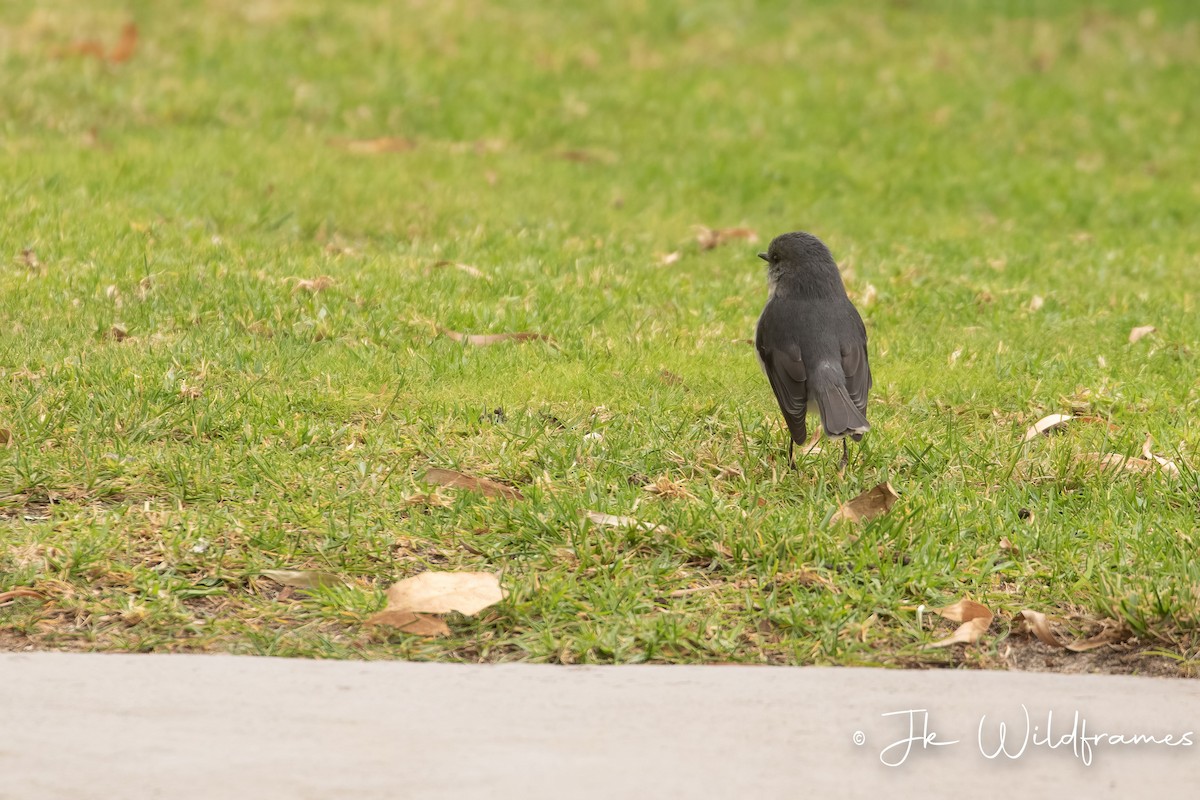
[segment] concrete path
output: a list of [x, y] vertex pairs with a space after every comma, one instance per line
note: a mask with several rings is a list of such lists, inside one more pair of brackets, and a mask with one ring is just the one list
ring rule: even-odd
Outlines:
[[[1200, 682], [1144, 678], [978, 672], [709, 666], [565, 667], [527, 665], [473, 666], [392, 662], [330, 662], [219, 656], [28, 653], [0, 655], [0, 798], [7, 800], [185, 798], [626, 798], [1049, 797], [1126, 798], [1163, 790], [1173, 797], [1194, 796], [1200, 776]], [[1003, 721], [1008, 752], [1016, 755], [1026, 738], [1028, 710], [1028, 744], [1017, 758], [995, 753]], [[1108, 736], [1153, 736], [1159, 743], [1119, 744]]]

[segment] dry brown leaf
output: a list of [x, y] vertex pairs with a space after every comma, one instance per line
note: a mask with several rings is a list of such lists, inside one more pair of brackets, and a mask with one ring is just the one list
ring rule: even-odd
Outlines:
[[1153, 442], [1152, 437], [1148, 434], [1142, 448], [1143, 457], [1149, 461], [1155, 462], [1161, 467], [1163, 471], [1173, 475], [1179, 475], [1179, 468], [1174, 461], [1157, 455], [1152, 452], [1152, 446]]
[[105, 49], [99, 41], [88, 39], [74, 42], [64, 49], [67, 54], [83, 56], [90, 56], [104, 61], [106, 57]]
[[381, 625], [395, 628], [401, 632], [416, 635], [431, 637], [445, 636], [450, 634], [450, 629], [443, 619], [437, 616], [401, 610], [384, 610], [373, 615], [365, 621], [365, 625]]
[[664, 526], [641, 521], [631, 517], [608, 514], [591, 510], [583, 510], [583, 517], [595, 524], [607, 527], [630, 527], [652, 532], [657, 531], [665, 532], [669, 529]]
[[0, 446], [8, 446], [12, 441], [12, 434], [10, 429], [6, 428], [0, 428]]
[[476, 477], [448, 469], [434, 468], [427, 471], [422, 478], [423, 483], [462, 489], [481, 493], [488, 497], [499, 497], [511, 500], [523, 500], [523, 496], [517, 489], [489, 479]]
[[556, 346], [556, 342], [550, 336], [538, 333], [526, 332], [491, 334], [465, 334], [447, 329], [442, 329], [442, 333], [455, 341], [462, 342], [476, 346], [486, 346], [509, 341], [521, 342], [535, 340], [545, 341], [552, 346]]
[[613, 164], [617, 162], [618, 158], [616, 154], [608, 151], [596, 150], [574, 149], [559, 150], [555, 155], [560, 159], [573, 162], [582, 163], [598, 162], [608, 164]]
[[404, 497], [405, 501], [407, 505], [434, 507], [449, 507], [452, 503], [451, 499], [442, 495], [436, 491], [429, 493], [417, 493]]
[[482, 278], [488, 280], [492, 279], [478, 268], [467, 264], [445, 260], [434, 262], [434, 267], [453, 267], [467, 274], [477, 278]]
[[1015, 555], [1019, 555], [1020, 551], [1019, 547], [1012, 543], [1008, 537], [1001, 537], [998, 544], [1001, 551], [1008, 551]]
[[1139, 458], [1113, 453], [1090, 452], [1081, 454], [1081, 458], [1097, 462], [1102, 470], [1114, 468], [1120, 468], [1130, 472], [1145, 473], [1153, 472], [1161, 467], [1155, 462]]
[[842, 504], [832, 517], [831, 522], [846, 520], [855, 522], [868, 520], [885, 514], [891, 510], [898, 498], [897, 494], [888, 482], [884, 482], [864, 492], [847, 502]]
[[796, 583], [805, 586], [821, 586], [836, 593], [840, 591], [831, 580], [817, 572], [809, 569], [801, 569], [795, 572], [780, 575], [775, 579], [775, 583], [784, 584]]
[[666, 476], [661, 476], [652, 483], [644, 487], [644, 491], [666, 498], [681, 499], [695, 499], [695, 497], [687, 488], [684, 484], [673, 481]]
[[1100, 424], [1106, 426], [1110, 431], [1115, 432], [1119, 430], [1118, 426], [1101, 417], [1092, 415], [1083, 415], [1074, 417], [1074, 422]]
[[108, 57], [109, 61], [113, 63], [123, 63], [131, 59], [135, 52], [138, 41], [138, 27], [134, 22], [128, 22], [122, 29], [121, 35]]
[[40, 269], [41, 263], [37, 256], [35, 251], [28, 248], [23, 249], [18, 257], [18, 261], [30, 270], [36, 271]]
[[1021, 611], [1022, 616], [1037, 638], [1046, 645], [1075, 652], [1085, 652], [1109, 644], [1118, 643], [1128, 638], [1128, 632], [1122, 623], [1107, 619], [1101, 621], [1102, 630], [1091, 638], [1077, 640], [1066, 644], [1050, 627], [1050, 618], [1040, 612], [1026, 609]]
[[1074, 419], [1073, 415], [1067, 414], [1052, 414], [1041, 419], [1028, 429], [1024, 437], [1025, 442], [1030, 441], [1052, 430], [1058, 429], [1070, 420]]
[[327, 275], [321, 275], [311, 279], [301, 279], [295, 278], [295, 290], [300, 291], [300, 290], [312, 293], [317, 293], [336, 285], [336, 280]]
[[0, 606], [7, 605], [18, 598], [26, 598], [44, 600], [45, 596], [41, 593], [32, 589], [22, 587], [4, 592], [0, 592]]
[[1131, 329], [1128, 339], [1129, 343], [1135, 343], [1146, 336], [1155, 332], [1157, 332], [1155, 326], [1149, 325], [1145, 326], [1139, 326]]
[[758, 242], [758, 235], [754, 230], [742, 227], [734, 228], [713, 229], [705, 226], [697, 226], [696, 240], [702, 249], [709, 250], [735, 239], [745, 240], [750, 243]]
[[1099, 633], [1087, 639], [1078, 640], [1066, 645], [1066, 649], [1075, 652], [1085, 652], [1109, 644], [1122, 642], [1129, 636], [1128, 632], [1122, 624], [1113, 620], [1102, 620], [1103, 630]]
[[965, 598], [952, 605], [931, 610], [949, 620], [963, 623], [949, 636], [936, 642], [925, 645], [924, 649], [940, 648], [960, 644], [972, 644], [978, 641], [991, 625], [995, 615], [988, 608], [977, 602]]
[[400, 137], [379, 137], [377, 138], [356, 140], [346, 139], [333, 139], [330, 143], [334, 146], [351, 153], [368, 155], [372, 154], [393, 153], [410, 151], [416, 147], [416, 142], [411, 139]]
[[322, 587], [346, 585], [342, 578], [334, 574], [327, 572], [307, 570], [303, 571], [281, 570], [262, 570], [260, 574], [276, 583], [286, 586], [303, 589], [314, 589]]
[[129, 337], [128, 331], [124, 324], [120, 323], [116, 323], [105, 334], [106, 338], [119, 342], [123, 341]]
[[498, 578], [495, 574], [486, 572], [442, 572], [428, 571], [400, 581], [387, 590], [387, 611], [404, 611], [418, 613], [440, 614], [458, 612], [470, 617], [504, 599], [508, 593], [500, 586]]
[[1021, 613], [1028, 626], [1040, 641], [1050, 646], [1060, 648], [1066, 647], [1049, 626], [1049, 619], [1045, 614], [1025, 608]]

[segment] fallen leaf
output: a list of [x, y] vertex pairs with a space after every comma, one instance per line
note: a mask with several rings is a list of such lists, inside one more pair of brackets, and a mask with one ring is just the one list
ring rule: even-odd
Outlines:
[[1034, 295], [1031, 299], [1028, 305], [1028, 310], [1031, 312], [1036, 312], [1042, 308], [1044, 304], [1044, 298], [1039, 295]]
[[868, 520], [885, 514], [891, 510], [898, 498], [897, 494], [888, 482], [884, 482], [860, 494], [851, 500], [841, 505], [832, 517], [831, 522], [846, 520], [855, 522]]
[[65, 52], [72, 55], [89, 56], [96, 58], [100, 60], [105, 60], [106, 54], [103, 46], [99, 41], [90, 39], [74, 42], [65, 48]]
[[1040, 641], [1050, 646], [1061, 648], [1066, 647], [1049, 626], [1049, 619], [1044, 613], [1026, 609], [1020, 612], [1028, 626]]
[[787, 584], [794, 583], [805, 586], [821, 586], [837, 593], [838, 589], [830, 579], [813, 570], [802, 568], [795, 572], [779, 575], [774, 582], [778, 584]]
[[1023, 441], [1027, 442], [1047, 433], [1062, 426], [1070, 420], [1074, 419], [1073, 415], [1067, 414], [1052, 414], [1041, 419], [1028, 429], [1024, 437]]
[[1179, 475], [1179, 467], [1171, 460], [1157, 455], [1152, 452], [1152, 437], [1148, 434], [1142, 448], [1143, 457], [1148, 460], [1159, 464], [1163, 471], [1173, 475]]
[[0, 606], [8, 605], [17, 598], [26, 598], [44, 600], [45, 596], [41, 593], [32, 589], [26, 588], [18, 588], [4, 592], [0, 592]]
[[813, 456], [820, 455], [824, 452], [823, 448], [820, 444], [823, 435], [821, 430], [817, 430], [806, 443], [797, 447], [800, 453], [805, 456]]
[[1091, 415], [1075, 416], [1073, 421], [1084, 423], [1090, 423], [1105, 425], [1110, 431], [1115, 432], [1119, 430], [1118, 426], [1101, 417]]
[[1120, 468], [1131, 472], [1146, 473], [1153, 472], [1161, 467], [1155, 462], [1139, 458], [1113, 453], [1090, 452], [1081, 454], [1081, 458], [1097, 462], [1102, 470], [1113, 468]]
[[111, 63], [123, 63], [131, 59], [136, 49], [138, 38], [138, 27], [134, 22], [128, 22], [122, 29], [120, 37], [107, 58]]
[[405, 152], [414, 149], [417, 143], [411, 139], [400, 137], [378, 137], [378, 138], [354, 140], [350, 139], [333, 139], [330, 143], [334, 146], [354, 154], [373, 154]]
[[486, 346], [508, 341], [514, 341], [521, 342], [535, 340], [545, 341], [552, 346], [557, 346], [553, 338], [544, 334], [527, 332], [492, 334], [466, 334], [442, 328], [442, 333], [455, 341], [467, 343], [476, 346]]
[[477, 278], [490, 279], [484, 272], [473, 266], [466, 264], [444, 260], [434, 262], [434, 267], [453, 267], [467, 274]]
[[598, 162], [608, 164], [614, 164], [618, 159], [616, 154], [608, 151], [575, 149], [567, 149], [559, 151], [555, 154], [558, 158], [568, 161], [579, 163], [585, 163]]
[[1102, 620], [1103, 630], [1099, 633], [1087, 639], [1078, 640], [1066, 645], [1066, 649], [1075, 652], [1085, 652], [1107, 644], [1119, 643], [1128, 638], [1128, 632], [1122, 624], [1113, 620]]
[[1025, 609], [1021, 614], [1029, 628], [1041, 642], [1049, 646], [1076, 652], [1085, 652], [1109, 644], [1118, 643], [1128, 638], [1128, 632], [1124, 625], [1114, 620], [1101, 620], [1102, 631], [1086, 639], [1078, 639], [1066, 644], [1050, 627], [1051, 619], [1041, 612]]
[[1001, 537], [998, 544], [1001, 551], [1007, 551], [1019, 556], [1020, 551], [1021, 550], [1006, 537]]
[[119, 38], [111, 50], [106, 52], [104, 45], [98, 39], [87, 39], [74, 42], [59, 51], [59, 55], [65, 54], [91, 57], [112, 63], [122, 63], [128, 61], [134, 54], [138, 39], [138, 29], [136, 23], [130, 22], [123, 26]]
[[661, 476], [653, 483], [644, 487], [644, 491], [666, 498], [695, 499], [695, 496], [682, 484], [671, 480], [665, 476]]
[[511, 500], [523, 500], [523, 496], [517, 489], [489, 479], [475, 477], [449, 469], [434, 468], [429, 470], [422, 476], [422, 481], [428, 484], [468, 490], [481, 493], [488, 497], [500, 497]]
[[713, 229], [705, 226], [697, 226], [696, 240], [702, 249], [708, 250], [736, 239], [745, 240], [750, 243], [758, 242], [758, 235], [754, 230], [742, 227], [734, 228]]
[[435, 491], [429, 494], [423, 493], [419, 493], [413, 494], [404, 498], [406, 504], [416, 506], [439, 507], [443, 508], [452, 505], [450, 498], [446, 497]]
[[658, 263], [663, 266], [668, 266], [678, 262], [681, 257], [681, 253], [678, 251], [674, 251], [665, 254], [660, 257]]
[[0, 445], [7, 446], [12, 442], [12, 437], [11, 430], [4, 428], [0, 428]]
[[950, 636], [936, 642], [925, 645], [923, 649], [930, 649], [951, 646], [957, 644], [973, 644], [988, 630], [994, 618], [994, 614], [988, 608], [977, 602], [965, 598], [952, 605], [932, 610], [932, 612], [950, 620], [962, 623]]
[[583, 516], [589, 521], [600, 526], [621, 528], [630, 527], [651, 532], [655, 531], [665, 532], [669, 530], [664, 526], [641, 521], [631, 517], [614, 515], [590, 510], [583, 510]]
[[1144, 326], [1134, 327], [1130, 332], [1128, 339], [1129, 343], [1135, 343], [1146, 336], [1155, 332], [1157, 332], [1155, 326]]
[[498, 577], [491, 572], [446, 572], [426, 571], [413, 577], [402, 580], [391, 586], [387, 592], [387, 611], [397, 611], [436, 614], [455, 612], [470, 616], [504, 599], [508, 594], [500, 585]]
[[401, 632], [416, 635], [431, 637], [445, 636], [450, 634], [450, 629], [444, 620], [437, 616], [399, 610], [384, 610], [373, 615], [366, 620], [364, 624], [369, 625], [381, 625], [395, 628]]
[[296, 280], [295, 286], [295, 290], [300, 291], [300, 290], [312, 293], [317, 293], [336, 285], [336, 281], [331, 277], [324, 274], [312, 279], [303, 279], [293, 278], [289, 280]]
[[344, 585], [343, 579], [336, 575], [331, 573], [319, 571], [263, 570], [259, 574], [277, 583], [286, 586], [303, 589], [314, 589], [322, 587]]
[[108, 338], [118, 342], [123, 341], [128, 338], [129, 334], [125, 326], [120, 323], [115, 323], [106, 333], [106, 338]]
[[27, 248], [22, 250], [18, 258], [19, 262], [31, 270], [36, 271], [41, 268], [41, 263], [34, 250]]

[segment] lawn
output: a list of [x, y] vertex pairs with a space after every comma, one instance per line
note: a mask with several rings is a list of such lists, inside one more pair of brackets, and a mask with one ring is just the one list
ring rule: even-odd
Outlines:
[[[1193, 674], [1200, 666], [1200, 567], [1194, 538], [1200, 511], [1200, 225], [1200, 28], [1191, 3], [777, 2], [337, 2], [326, 0], [90, 3], [14, 0], [0, 9], [0, 649], [225, 652], [298, 656], [496, 661], [957, 665]], [[748, 342], [767, 291], [759, 252], [773, 235], [802, 228], [826, 240], [866, 321], [875, 384], [868, 412], [873, 428], [840, 476], [834, 447], [788, 467], [782, 419]], [[497, 572], [508, 597], [474, 616], [448, 614], [449, 635], [431, 638], [368, 623], [392, 583], [427, 570]], [[955, 628], [928, 611], [967, 596], [997, 614], [976, 644], [924, 648]], [[831, 521], [839, 504], [886, 480], [901, 497], [889, 513], [863, 523]], [[1024, 609], [1048, 613], [1064, 641], [1101, 632], [1112, 642], [1081, 654], [1037, 642], [1022, 623]], [[428, 469], [450, 469], [515, 487], [519, 499], [424, 483]], [[1094, 453], [1141, 457], [1144, 440], [1176, 469], [1101, 467]], [[265, 569], [331, 573], [316, 589], [279, 584]], [[475, 345], [447, 335], [531, 332], [551, 338]], [[1023, 443], [1027, 427], [1054, 412], [1078, 416], [1059, 430]], [[584, 510], [634, 517], [648, 526], [604, 526], [584, 520]], [[705, 229], [741, 229], [715, 243]]]

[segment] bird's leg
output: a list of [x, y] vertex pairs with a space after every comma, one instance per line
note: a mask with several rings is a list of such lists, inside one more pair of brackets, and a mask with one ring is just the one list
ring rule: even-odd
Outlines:
[[796, 467], [793, 455], [794, 447], [794, 441], [789, 435], [789, 446], [788, 465], [790, 469], [795, 469]]
[[847, 467], [848, 461], [848, 444], [845, 437], [842, 438], [843, 448], [843, 455], [839, 463], [839, 473], [843, 471]]

